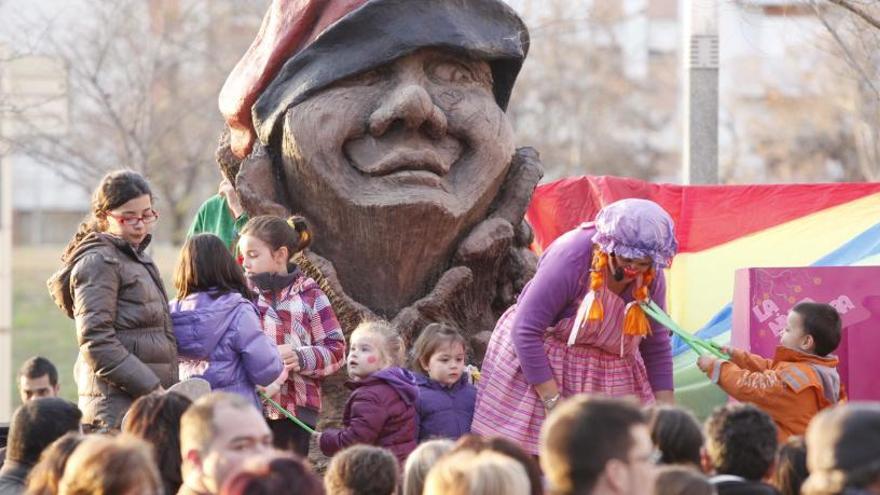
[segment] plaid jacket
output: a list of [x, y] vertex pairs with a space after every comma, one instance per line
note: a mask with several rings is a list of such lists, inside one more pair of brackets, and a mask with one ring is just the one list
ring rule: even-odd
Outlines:
[[[341, 327], [327, 297], [312, 278], [300, 276], [278, 294], [271, 291], [260, 291], [257, 302], [264, 333], [276, 344], [292, 344], [299, 358], [301, 369], [300, 373], [291, 373], [287, 381], [282, 385], [280, 393], [280, 405], [291, 411], [295, 411], [295, 407], [306, 407], [320, 412], [321, 406], [321, 380], [337, 371], [344, 364], [345, 342]], [[283, 419], [283, 415], [270, 406], [264, 406], [264, 413], [268, 419]]]

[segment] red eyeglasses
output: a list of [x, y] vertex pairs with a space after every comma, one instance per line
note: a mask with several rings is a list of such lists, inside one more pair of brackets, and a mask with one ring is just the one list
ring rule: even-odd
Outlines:
[[107, 215], [113, 218], [122, 225], [130, 226], [134, 226], [141, 222], [145, 224], [151, 224], [157, 221], [160, 215], [154, 210], [149, 210], [151, 211], [140, 216], [120, 216], [114, 215], [108, 212]]

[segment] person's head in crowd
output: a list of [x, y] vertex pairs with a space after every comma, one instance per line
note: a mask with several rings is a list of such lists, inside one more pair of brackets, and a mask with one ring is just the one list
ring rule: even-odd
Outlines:
[[467, 434], [457, 440], [454, 447], [453, 452], [465, 450], [470, 450], [475, 452], [488, 451], [493, 451], [507, 456], [520, 463], [528, 476], [530, 484], [530, 495], [539, 495], [543, 494], [543, 487], [540, 469], [534, 458], [525, 452], [515, 443], [505, 438], [499, 437], [482, 437], [472, 434]]
[[249, 399], [238, 394], [222, 392], [212, 392], [193, 403], [182, 416], [180, 427], [180, 440], [183, 484], [190, 493], [216, 494], [227, 477], [233, 474], [249, 458], [266, 454], [272, 447], [272, 434], [261, 412], [257, 410]]
[[809, 302], [802, 302], [793, 307], [788, 315], [787, 324], [780, 337], [781, 344], [786, 347], [803, 352], [824, 357], [836, 350], [841, 340], [842, 323], [839, 313], [829, 304]]
[[772, 480], [772, 484], [779, 490], [782, 495], [799, 495], [801, 492], [801, 487], [808, 475], [806, 460], [807, 455], [806, 444], [804, 438], [799, 436], [793, 436], [780, 446], [777, 456]]
[[397, 458], [389, 451], [379, 447], [367, 445], [355, 445], [345, 449], [334, 455], [327, 469], [324, 479], [324, 485], [328, 494], [337, 495], [393, 495], [397, 493], [399, 483]]
[[748, 481], [760, 481], [766, 477], [774, 463], [777, 446], [777, 429], [771, 417], [765, 412], [750, 404], [728, 404], [715, 409], [705, 423], [705, 455], [703, 466], [705, 472], [720, 475], [731, 475], [741, 477]]
[[650, 412], [649, 424], [652, 442], [661, 454], [660, 464], [685, 464], [700, 468], [700, 454], [703, 443], [703, 436], [700, 424], [691, 412], [683, 408], [671, 406], [660, 406], [653, 408]]
[[38, 356], [31, 358], [24, 362], [19, 371], [19, 390], [21, 402], [23, 403], [33, 399], [45, 397], [57, 397], [61, 388], [58, 383], [58, 372], [55, 366], [48, 359]]
[[806, 435], [808, 477], [802, 487], [802, 493], [806, 495], [859, 494], [880, 494], [880, 403], [850, 403], [824, 410], [815, 417], [808, 427]]
[[265, 457], [248, 463], [246, 467], [242, 469], [225, 481], [220, 491], [221, 495], [324, 495], [322, 480], [307, 466], [305, 462], [286, 453], [275, 452]]
[[550, 493], [557, 495], [586, 495], [595, 493], [626, 494], [648, 494], [653, 486], [656, 469], [655, 463], [659, 457], [652, 444], [646, 416], [638, 406], [628, 400], [585, 396], [581, 395], [568, 399], [554, 410], [542, 427], [540, 441], [540, 463], [550, 485]]
[[242, 230], [238, 245], [239, 250], [242, 254], [242, 266], [247, 276], [251, 277], [262, 274], [278, 274], [287, 275], [292, 258], [311, 244], [312, 234], [305, 219], [300, 216], [292, 216], [286, 219], [271, 215], [262, 215], [251, 218]]
[[80, 422], [83, 414], [73, 403], [57, 397], [48, 397], [28, 401], [16, 410], [10, 423], [6, 457], [7, 462], [14, 462], [26, 465], [35, 465], [43, 450], [60, 437], [69, 432], [81, 432]]
[[452, 326], [441, 323], [431, 323], [424, 328], [413, 345], [413, 354], [410, 368], [428, 377], [444, 386], [448, 387], [457, 383], [464, 372], [466, 364], [466, 341], [459, 331]]
[[164, 492], [150, 447], [145, 441], [125, 434], [114, 437], [99, 435], [88, 435], [71, 455], [65, 467], [58, 494], [63, 495], [108, 495], [112, 494], [129, 495], [157, 495]]
[[59, 489], [60, 481], [69, 458], [85, 437], [77, 432], [69, 432], [58, 439], [43, 451], [38, 462], [31, 471], [28, 477], [26, 495], [56, 495]]
[[192, 403], [188, 398], [174, 392], [164, 393], [155, 392], [139, 398], [134, 402], [125, 417], [122, 426], [122, 431], [147, 441], [152, 447], [166, 493], [176, 493], [181, 485], [180, 426], [182, 415]]
[[530, 492], [528, 476], [520, 463], [508, 456], [492, 451], [475, 452], [470, 450], [464, 450], [444, 456], [429, 472], [425, 484], [424, 495], [528, 495]]
[[716, 495], [717, 491], [710, 481], [700, 472], [696, 468], [682, 465], [669, 465], [658, 468], [654, 491], [654, 495]]
[[453, 448], [454, 444], [452, 440], [446, 439], [434, 439], [421, 443], [408, 457], [405, 464], [403, 478], [403, 495], [422, 495], [424, 486], [425, 480], [430, 469], [439, 459]]
[[361, 380], [380, 370], [392, 366], [400, 366], [404, 361], [405, 348], [403, 340], [395, 328], [386, 321], [366, 321], [357, 326], [351, 335], [347, 363], [348, 376], [353, 380]]
[[182, 300], [189, 295], [201, 292], [211, 292], [216, 294], [237, 293], [249, 300], [251, 296], [244, 273], [224, 242], [220, 237], [210, 233], [200, 233], [188, 238], [181, 249], [174, 275], [173, 283], [176, 290], [178, 299]]
[[135, 246], [139, 246], [152, 231], [158, 218], [158, 214], [153, 208], [153, 196], [149, 183], [140, 173], [130, 170], [116, 170], [106, 174], [92, 194], [90, 211], [88, 216], [79, 226], [77, 231], [69, 242], [62, 256], [62, 261], [67, 262], [72, 261], [81, 242], [91, 233], [105, 232], [117, 237]]

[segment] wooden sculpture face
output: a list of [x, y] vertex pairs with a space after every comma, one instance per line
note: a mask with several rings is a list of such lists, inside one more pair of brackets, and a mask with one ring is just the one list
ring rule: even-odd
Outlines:
[[422, 295], [445, 268], [458, 242], [476, 223], [485, 219], [507, 173], [515, 149], [510, 123], [493, 96], [491, 71], [488, 63], [472, 59], [461, 53], [425, 48], [370, 71], [335, 83], [288, 110], [284, 119], [281, 152], [290, 210], [306, 215], [315, 231], [315, 251], [333, 262], [348, 295], [388, 315]]

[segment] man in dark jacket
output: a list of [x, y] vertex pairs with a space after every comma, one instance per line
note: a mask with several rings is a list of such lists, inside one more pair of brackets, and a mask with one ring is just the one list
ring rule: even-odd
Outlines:
[[41, 398], [25, 403], [14, 413], [10, 427], [6, 462], [0, 472], [0, 495], [18, 495], [24, 492], [27, 476], [38, 460], [43, 450], [58, 438], [71, 431], [79, 431], [82, 414], [74, 404], [59, 398]]
[[715, 475], [710, 481], [715, 485], [719, 495], [778, 495], [777, 490], [761, 481], [772, 468], [777, 448], [777, 429], [771, 417], [761, 410], [749, 404], [730, 404], [716, 409], [708, 419], [705, 425], [706, 442], [705, 447], [704, 470]]
[[[23, 403], [43, 397], [57, 397], [61, 388], [58, 383], [58, 373], [56, 367], [46, 358], [37, 356], [31, 358], [24, 362], [19, 371], [19, 391], [21, 402]], [[5, 446], [0, 449], [0, 468], [4, 466], [6, 455], [6, 448]]]

